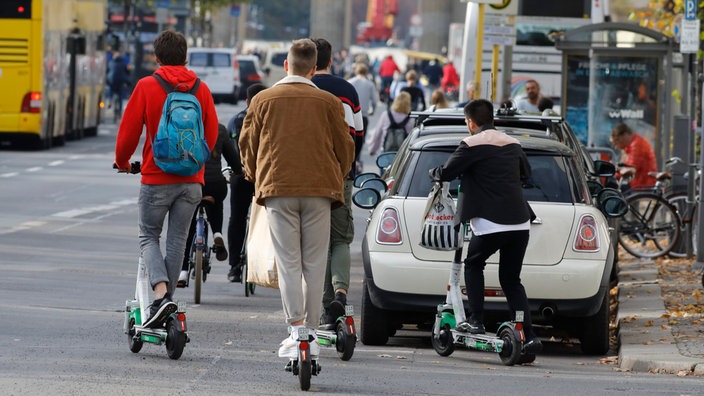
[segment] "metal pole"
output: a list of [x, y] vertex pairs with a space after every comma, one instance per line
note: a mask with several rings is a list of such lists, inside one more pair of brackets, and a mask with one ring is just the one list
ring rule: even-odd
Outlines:
[[477, 30], [476, 47], [475, 70], [475, 89], [476, 87], [475, 97], [482, 97], [481, 86], [482, 61], [483, 53], [483, 38], [484, 22], [485, 4], [481, 3], [478, 6], [478, 15]]
[[[697, 248], [696, 261], [693, 266], [694, 269], [701, 271], [704, 267], [704, 239], [701, 230], [704, 230], [704, 194], [700, 193], [704, 190], [704, 178], [700, 176], [699, 181], [699, 192], [697, 200], [698, 205], [697, 218], [697, 236], [696, 240]], [[704, 169], [704, 136], [700, 136], [700, 148], [699, 163], [700, 169]], [[690, 174], [690, 178], [696, 177], [696, 171], [694, 174]], [[704, 85], [702, 88], [704, 93]], [[704, 94], [702, 100], [704, 101]], [[701, 104], [704, 106], [704, 102]]]

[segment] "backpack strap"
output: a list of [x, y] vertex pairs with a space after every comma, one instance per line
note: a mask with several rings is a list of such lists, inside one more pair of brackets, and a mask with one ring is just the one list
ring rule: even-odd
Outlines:
[[391, 112], [390, 108], [387, 108], [387, 112], [390, 122], [390, 126], [393, 128], [397, 128], [401, 126], [397, 123], [396, 122]]
[[166, 92], [168, 94], [174, 91], [174, 87], [165, 80], [159, 75], [154, 73], [152, 75], [162, 87]]

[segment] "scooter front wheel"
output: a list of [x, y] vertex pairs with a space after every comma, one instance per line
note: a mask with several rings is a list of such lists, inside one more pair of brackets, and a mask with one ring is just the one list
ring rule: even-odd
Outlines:
[[141, 349], [144, 343], [139, 338], [135, 338], [136, 333], [135, 328], [135, 319], [130, 317], [129, 324], [129, 329], [127, 335], [128, 339], [128, 343], [130, 351], [134, 353], [138, 353]]
[[452, 332], [449, 325], [446, 324], [440, 328], [436, 338], [436, 334], [431, 334], [431, 343], [436, 352], [441, 356], [447, 356], [451, 355], [454, 351], [455, 347], [453, 340]]

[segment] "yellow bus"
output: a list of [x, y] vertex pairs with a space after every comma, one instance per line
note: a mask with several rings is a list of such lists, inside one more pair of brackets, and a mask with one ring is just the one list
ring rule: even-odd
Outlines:
[[39, 149], [63, 144], [67, 140], [96, 135], [101, 116], [106, 74], [105, 27], [107, 0], [1, 0], [0, 8], [0, 146], [23, 145]]

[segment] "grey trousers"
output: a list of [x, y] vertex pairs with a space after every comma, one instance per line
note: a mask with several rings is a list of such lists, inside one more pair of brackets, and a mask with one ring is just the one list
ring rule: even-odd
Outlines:
[[[201, 185], [197, 183], [184, 183], [182, 184], [150, 185], [142, 184], [138, 201], [139, 211], [139, 241], [141, 254], [145, 262], [149, 276], [150, 284], [153, 289], [159, 282], [168, 282], [168, 293], [173, 297], [183, 259], [189, 227], [194, 211], [201, 199]], [[166, 256], [162, 254], [160, 243], [161, 235], [165, 219], [168, 213], [168, 224], [165, 245]]]
[[319, 197], [272, 197], [266, 199], [266, 207], [278, 273], [278, 278], [283, 308], [288, 324], [303, 320], [306, 327], [315, 329], [318, 325], [322, 306], [322, 298], [328, 251], [330, 230], [330, 199]]

